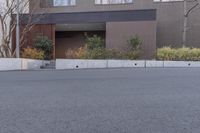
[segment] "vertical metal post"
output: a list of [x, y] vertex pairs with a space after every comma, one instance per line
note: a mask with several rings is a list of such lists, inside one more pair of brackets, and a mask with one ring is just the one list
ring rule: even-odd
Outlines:
[[20, 31], [19, 20], [20, 18], [19, 17], [20, 13], [19, 8], [19, 0], [17, 0], [17, 5], [16, 6], [17, 10], [16, 23], [16, 57], [19, 58], [20, 58]]

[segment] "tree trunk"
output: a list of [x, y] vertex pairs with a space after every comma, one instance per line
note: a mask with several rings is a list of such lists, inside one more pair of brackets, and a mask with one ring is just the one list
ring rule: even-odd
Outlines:
[[187, 2], [188, 1], [184, 0], [184, 19], [183, 28], [182, 41], [182, 45], [185, 46], [186, 44], [187, 38], [187, 34], [188, 22], [187, 9]]
[[187, 27], [188, 23], [188, 17], [184, 17], [184, 24], [183, 35], [182, 42], [183, 46], [185, 46], [187, 41], [187, 33], [188, 25]]

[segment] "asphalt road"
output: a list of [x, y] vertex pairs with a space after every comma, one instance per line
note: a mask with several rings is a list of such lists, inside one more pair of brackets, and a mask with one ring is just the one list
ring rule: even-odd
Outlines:
[[0, 72], [0, 133], [200, 133], [200, 69], [116, 69], [80, 70], [56, 71], [48, 71]]

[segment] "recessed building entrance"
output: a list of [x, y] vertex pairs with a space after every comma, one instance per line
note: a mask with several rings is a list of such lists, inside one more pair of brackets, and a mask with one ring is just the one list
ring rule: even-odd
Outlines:
[[82, 47], [85, 45], [86, 35], [92, 36], [90, 35], [96, 35], [100, 36], [105, 39], [105, 24], [103, 23], [88, 23], [86, 24], [64, 24], [56, 25], [55, 42], [55, 54], [56, 58], [66, 58], [65, 54], [68, 49], [74, 49]]

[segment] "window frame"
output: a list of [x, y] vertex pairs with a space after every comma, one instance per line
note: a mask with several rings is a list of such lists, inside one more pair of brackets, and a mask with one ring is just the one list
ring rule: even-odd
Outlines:
[[[73, 0], [76, 2], [74, 4], [66, 5], [55, 5], [54, 2], [56, 0], [53, 0], [52, 7], [56, 8], [57, 7], [71, 7], [76, 6], [77, 2], [77, 0]], [[70, 1], [71, 1], [72, 0], [70, 0]]]
[[130, 0], [133, 2], [127, 3], [112, 3], [102, 4], [98, 4], [97, 5], [96, 0], [94, 0], [94, 5], [100, 6], [113, 5], [129, 5], [134, 3], [134, 0]]
[[153, 0], [153, 3], [168, 3], [172, 2], [170, 3], [175, 2], [183, 2], [185, 0], [165, 0], [167, 1], [159, 0]]

